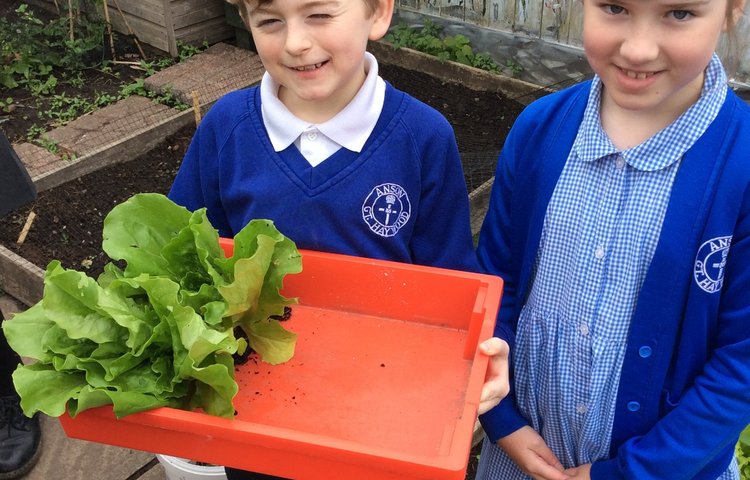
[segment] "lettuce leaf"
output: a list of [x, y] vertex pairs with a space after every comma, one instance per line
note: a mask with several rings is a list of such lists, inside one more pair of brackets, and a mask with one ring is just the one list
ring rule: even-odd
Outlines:
[[244, 338], [234, 336], [235, 327], [241, 328], [262, 360], [276, 365], [292, 358], [297, 336], [269, 316], [283, 314], [284, 307], [297, 302], [280, 294], [284, 275], [301, 272], [301, 259], [295, 244], [277, 230], [270, 220], [253, 220], [235, 236], [233, 256], [227, 258], [219, 245], [217, 231], [211, 225], [203, 208], [192, 213], [160, 194], [141, 193], [114, 207], [104, 221], [102, 248], [112, 260], [96, 280], [83, 273], [63, 268], [55, 259], [46, 268], [42, 301], [3, 324], [3, 332], [15, 352], [36, 362], [18, 367], [12, 377], [25, 414], [30, 416], [39, 411], [54, 417], [69, 411], [72, 416], [88, 408], [111, 404], [118, 417], [161, 406], [203, 410], [210, 414], [231, 418], [234, 414], [232, 400], [239, 389], [234, 379], [233, 355], [248, 348]]

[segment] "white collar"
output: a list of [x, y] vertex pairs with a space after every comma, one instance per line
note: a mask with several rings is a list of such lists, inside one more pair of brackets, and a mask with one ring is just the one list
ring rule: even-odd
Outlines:
[[360, 152], [376, 124], [383, 107], [385, 95], [385, 83], [378, 75], [378, 62], [372, 54], [365, 52], [365, 70], [367, 74], [366, 80], [356, 95], [344, 109], [326, 122], [314, 125], [300, 119], [290, 112], [278, 97], [279, 84], [266, 71], [261, 81], [260, 90], [263, 121], [275, 151], [279, 152], [287, 148], [306, 130], [312, 126], [336, 143], [354, 152]]

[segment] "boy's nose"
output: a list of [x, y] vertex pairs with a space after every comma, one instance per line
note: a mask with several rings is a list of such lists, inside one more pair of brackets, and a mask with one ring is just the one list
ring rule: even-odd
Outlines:
[[287, 35], [285, 44], [285, 48], [292, 54], [298, 54], [306, 51], [310, 49], [312, 45], [311, 37], [305, 28], [300, 26], [289, 25], [287, 29]]

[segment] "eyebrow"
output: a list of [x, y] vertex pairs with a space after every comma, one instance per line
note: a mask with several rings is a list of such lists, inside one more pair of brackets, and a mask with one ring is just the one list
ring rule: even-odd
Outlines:
[[678, 10], [683, 9], [701, 7], [712, 3], [711, 0], [681, 0], [673, 2], [666, 2], [665, 7]]
[[[338, 0], [312, 0], [302, 3], [302, 8], [315, 8], [323, 6], [331, 6], [338, 7], [342, 3]], [[263, 5], [262, 6], [259, 2], [256, 7], [252, 9], [250, 9], [249, 13], [252, 14], [259, 11], [265, 11], [270, 9], [266, 7], [270, 7], [273, 3], [273, 0], [270, 2], [268, 2]]]

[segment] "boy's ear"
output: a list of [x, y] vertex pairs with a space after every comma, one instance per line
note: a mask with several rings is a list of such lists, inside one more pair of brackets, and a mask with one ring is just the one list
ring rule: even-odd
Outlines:
[[377, 9], [373, 14], [373, 20], [374, 20], [369, 37], [370, 40], [375, 41], [381, 39], [387, 33], [391, 23], [394, 7], [394, 0], [379, 0]]

